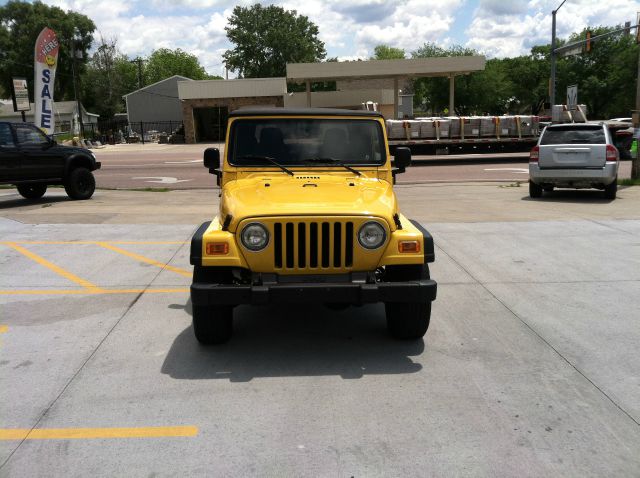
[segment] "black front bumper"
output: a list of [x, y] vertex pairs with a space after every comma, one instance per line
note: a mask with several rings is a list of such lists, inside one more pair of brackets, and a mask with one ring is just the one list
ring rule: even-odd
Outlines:
[[245, 304], [258, 305], [276, 303], [347, 303], [356, 305], [380, 302], [429, 302], [436, 299], [437, 283], [432, 280], [420, 280], [418, 281], [366, 283], [274, 283], [263, 285], [228, 285], [201, 283], [192, 283], [191, 288], [191, 300], [194, 305], [234, 305]]

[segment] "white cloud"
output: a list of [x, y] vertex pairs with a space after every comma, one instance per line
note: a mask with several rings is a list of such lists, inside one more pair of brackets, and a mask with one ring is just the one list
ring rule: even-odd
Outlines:
[[[561, 1], [557, 0], [530, 0], [524, 13], [504, 7], [501, 11], [499, 2], [492, 0], [483, 0], [474, 13], [473, 20], [466, 31], [468, 38], [466, 45], [493, 57], [507, 57], [528, 54], [532, 46], [551, 43], [552, 10], [557, 8]], [[589, 26], [613, 26], [635, 20], [636, 11], [640, 10], [640, 4], [632, 0], [609, 0], [605, 2], [598, 0], [569, 0], [557, 11], [557, 34], [559, 38], [567, 38], [571, 33], [578, 32]]]
[[[409, 54], [428, 41], [444, 46], [461, 43], [496, 57], [513, 56], [528, 53], [532, 45], [549, 43], [551, 27], [551, 12], [562, 0], [480, 0], [474, 11], [470, 11], [469, 0], [308, 0], [302, 3], [295, 0], [262, 0], [263, 5], [273, 3], [307, 16], [318, 26], [320, 39], [325, 43], [328, 58], [337, 56], [341, 59], [369, 58], [377, 44], [383, 44], [404, 49]], [[209, 73], [224, 75], [221, 56], [230, 46], [224, 28], [235, 5], [250, 6], [255, 0], [51, 0], [47, 3], [83, 13], [93, 19], [104, 38], [117, 38], [120, 49], [129, 56], [146, 55], [159, 47], [180, 48], [196, 55]], [[640, 3], [636, 0], [568, 0], [558, 12], [558, 35], [562, 38], [587, 26], [613, 25], [635, 20], [636, 11], [640, 11]], [[464, 32], [453, 28], [468, 24]], [[466, 17], [472, 17], [470, 24]]]

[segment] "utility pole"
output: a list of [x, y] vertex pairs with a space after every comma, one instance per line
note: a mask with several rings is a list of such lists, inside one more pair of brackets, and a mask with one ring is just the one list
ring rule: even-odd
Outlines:
[[76, 60], [77, 56], [76, 47], [76, 39], [74, 33], [74, 38], [71, 39], [70, 43], [71, 47], [72, 65], [72, 77], [73, 83], [74, 99], [75, 99], [78, 117], [80, 139], [84, 139], [84, 130], [81, 105], [78, 95], [78, 91], [76, 77]]
[[142, 58], [138, 57], [137, 57], [135, 61], [137, 62], [138, 70], [138, 88], [141, 89], [142, 87], [142, 62], [143, 62]]
[[138, 68], [138, 74], [137, 72], [138, 80], [138, 89], [141, 89], [143, 85], [142, 84], [142, 71], [143, 59], [139, 57], [134, 58], [136, 59], [130, 60], [128, 61], [131, 63], [136, 63]]
[[561, 4], [554, 10], [552, 12], [552, 30], [551, 53], [550, 57], [551, 63], [550, 95], [550, 102], [552, 108], [555, 103], [556, 93], [556, 25], [556, 15], [558, 10], [562, 7], [566, 0], [563, 0]]
[[[638, 72], [636, 82], [637, 82], [636, 97], [635, 110], [632, 115], [633, 121], [634, 135], [637, 144], [640, 140], [637, 134], [640, 129], [640, 44], [637, 44], [638, 50]], [[640, 154], [636, 146], [636, 157], [632, 158], [631, 179], [640, 179]], [[637, 38], [640, 38], [640, 32], [636, 29]], [[638, 22], [640, 25], [640, 12], [638, 15]]]

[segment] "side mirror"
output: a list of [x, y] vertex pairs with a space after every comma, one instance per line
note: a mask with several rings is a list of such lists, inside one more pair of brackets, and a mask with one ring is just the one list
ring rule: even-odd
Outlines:
[[222, 171], [218, 168], [220, 168], [220, 153], [219, 149], [215, 148], [207, 148], [204, 152], [203, 162], [205, 167], [209, 169], [209, 173], [216, 175], [216, 183], [219, 187], [221, 183]]
[[204, 152], [203, 162], [205, 167], [209, 169], [211, 174], [214, 174], [212, 170], [216, 170], [220, 168], [220, 153], [219, 149], [215, 148], [207, 148]]
[[395, 167], [397, 168], [397, 172], [401, 173], [405, 172], [405, 169], [411, 165], [411, 152], [410, 148], [406, 147], [397, 147], [395, 151], [394, 157]]

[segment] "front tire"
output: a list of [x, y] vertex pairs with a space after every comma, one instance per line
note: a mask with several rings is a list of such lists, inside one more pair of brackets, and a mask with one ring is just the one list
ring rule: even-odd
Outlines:
[[386, 314], [388, 331], [393, 338], [404, 340], [416, 340], [424, 337], [429, 327], [431, 310], [431, 302], [425, 303], [385, 303]]
[[90, 198], [93, 194], [95, 190], [95, 179], [90, 170], [80, 167], [72, 170], [64, 184], [65, 190], [69, 197], [75, 200], [85, 200]]
[[530, 180], [529, 183], [529, 194], [531, 198], [538, 198], [542, 197], [543, 192], [543, 188], [539, 185]]
[[27, 199], [38, 199], [42, 197], [45, 193], [47, 189], [47, 184], [24, 184], [16, 186], [20, 195]]
[[[417, 302], [413, 303], [387, 302], [385, 306], [388, 333], [394, 338], [404, 340], [416, 340], [424, 337], [429, 327], [431, 311], [431, 302]], [[387, 266], [385, 273], [384, 280], [391, 282], [408, 281], [426, 279], [430, 278], [429, 268], [427, 264], [421, 265], [397, 266]]]
[[[193, 305], [192, 309], [193, 328], [196, 339], [203, 345], [212, 345], [227, 343], [233, 335], [233, 305]], [[232, 281], [231, 269], [224, 267], [208, 267], [195, 265], [193, 273], [193, 282], [197, 282], [213, 284], [230, 284]]]
[[615, 199], [617, 194], [617, 176], [616, 179], [610, 184], [606, 186], [605, 187], [604, 191], [604, 195], [606, 199]]
[[196, 339], [203, 345], [212, 345], [225, 343], [229, 341], [233, 332], [233, 306], [197, 306], [193, 305], [193, 327]]

